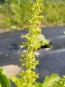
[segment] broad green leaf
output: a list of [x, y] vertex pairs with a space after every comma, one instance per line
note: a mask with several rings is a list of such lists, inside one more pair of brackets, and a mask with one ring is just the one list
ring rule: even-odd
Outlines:
[[50, 75], [52, 76], [46, 76], [45, 81], [44, 79], [43, 86], [41, 87], [51, 87], [55, 81], [56, 81], [60, 79], [59, 75], [55, 74]]

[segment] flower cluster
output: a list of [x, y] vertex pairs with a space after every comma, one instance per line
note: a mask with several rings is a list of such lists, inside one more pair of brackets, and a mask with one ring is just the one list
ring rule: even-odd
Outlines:
[[23, 85], [22, 87], [36, 87], [34, 86], [36, 79], [37, 77], [38, 79], [38, 74], [34, 71], [36, 67], [36, 66], [39, 62], [40, 61], [36, 60], [36, 56], [40, 55], [35, 51], [41, 46], [39, 45], [41, 45], [39, 40], [38, 37], [41, 33], [41, 29], [37, 26], [41, 23], [40, 19], [43, 17], [41, 16], [40, 15], [42, 7], [42, 1], [44, 0], [35, 0], [33, 5], [32, 6], [31, 10], [30, 8], [31, 13], [30, 16], [31, 14], [30, 19], [28, 19], [29, 26], [27, 28], [29, 32], [25, 35], [24, 34], [24, 38], [25, 38], [27, 42], [24, 42], [23, 45], [24, 48], [26, 44], [27, 46], [27, 48], [24, 52], [24, 54], [22, 54], [21, 63], [23, 67], [24, 65], [25, 69], [25, 70], [21, 72], [21, 79], [23, 82], [22, 86]]

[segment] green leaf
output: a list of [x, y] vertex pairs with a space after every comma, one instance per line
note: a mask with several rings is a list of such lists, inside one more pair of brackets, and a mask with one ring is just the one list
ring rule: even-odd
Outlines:
[[1, 83], [0, 86], [1, 87], [2, 87]]
[[63, 32], [64, 34], [65, 36], [65, 31]]
[[39, 40], [41, 44], [41, 46], [49, 45], [49, 43], [47, 39], [46, 39], [44, 35], [40, 34], [38, 37]]
[[60, 79], [59, 75], [55, 74], [50, 75], [52, 76], [46, 76], [45, 81], [44, 79], [43, 86], [41, 87], [51, 87], [55, 81], [56, 81]]
[[10, 78], [13, 83], [16, 83], [14, 84], [18, 87], [22, 87], [22, 85], [20, 79], [14, 76], [11, 76]]
[[35, 87], [42, 87], [42, 84], [40, 82], [36, 82], [35, 85]]
[[4, 73], [3, 69], [0, 68], [0, 83], [2, 86], [3, 87], [11, 87], [10, 81], [9, 80]]

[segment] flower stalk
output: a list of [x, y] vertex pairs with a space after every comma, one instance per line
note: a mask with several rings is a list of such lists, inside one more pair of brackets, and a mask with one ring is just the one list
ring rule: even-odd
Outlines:
[[24, 54], [22, 54], [21, 65], [25, 67], [25, 70], [20, 73], [23, 86], [21, 87], [36, 87], [34, 85], [36, 81], [37, 77], [38, 79], [38, 74], [34, 71], [36, 67], [37, 64], [39, 64], [39, 60], [36, 60], [36, 55], [39, 54], [35, 51], [40, 47], [40, 40], [39, 42], [38, 37], [41, 32], [41, 30], [38, 26], [41, 22], [40, 23], [40, 19], [43, 17], [39, 15], [41, 12], [42, 4], [42, 0], [35, 0], [33, 6], [32, 4], [32, 8], [30, 10], [32, 14], [31, 13], [31, 17], [28, 21], [28, 22], [30, 26], [28, 27], [27, 27], [29, 31], [25, 36], [24, 34], [24, 38], [25, 38], [27, 42], [24, 42], [23, 45], [24, 47], [26, 43], [27, 47], [27, 49], [26, 49]]

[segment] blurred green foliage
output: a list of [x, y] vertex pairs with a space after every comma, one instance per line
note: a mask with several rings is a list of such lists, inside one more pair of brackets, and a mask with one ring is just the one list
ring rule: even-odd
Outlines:
[[[7, 28], [11, 28], [16, 29], [17, 27], [17, 29], [22, 27], [28, 25], [27, 19], [31, 16], [30, 13], [31, 15], [31, 11], [28, 9], [31, 8], [32, 4], [33, 4], [34, 0], [2, 0], [4, 1], [0, 0], [0, 4], [1, 2], [0, 7], [0, 27]], [[43, 4], [44, 6], [42, 14], [44, 15], [44, 18], [42, 18], [42, 24], [46, 26], [55, 25], [61, 25], [65, 24], [65, 0], [44, 0]], [[3, 2], [5, 3], [2, 3]]]
[[0, 14], [3, 16], [0, 18], [1, 20], [1, 25], [3, 25], [3, 27], [8, 28], [13, 28], [14, 29], [22, 27], [25, 25], [26, 25], [27, 21], [27, 20], [30, 16], [29, 13], [31, 13], [29, 8], [31, 8], [32, 2], [31, 0], [5, 0], [5, 3], [2, 5], [0, 5]]
[[44, 5], [45, 7], [42, 14], [45, 16], [43, 20], [42, 18], [42, 23], [47, 24], [55, 24], [53, 25], [64, 24], [65, 22], [65, 0], [45, 0]]

